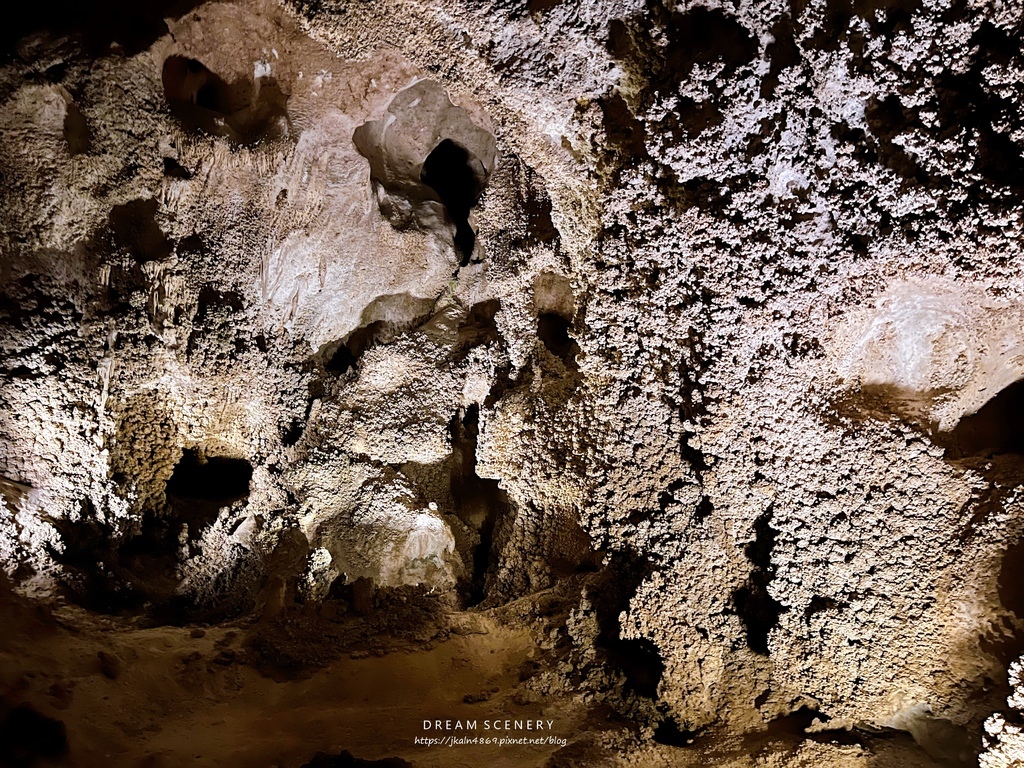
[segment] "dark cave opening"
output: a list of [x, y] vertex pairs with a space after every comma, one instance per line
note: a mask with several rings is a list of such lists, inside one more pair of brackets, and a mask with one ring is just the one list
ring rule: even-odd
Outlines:
[[476, 234], [469, 223], [470, 210], [476, 204], [483, 187], [482, 181], [472, 164], [473, 158], [465, 148], [449, 139], [445, 139], [434, 148], [424, 161], [421, 173], [421, 181], [437, 193], [456, 227], [454, 242], [457, 251], [462, 254], [462, 267], [469, 263], [475, 246]]
[[500, 308], [500, 299], [490, 299], [474, 304], [471, 308], [467, 316], [458, 327], [458, 340], [460, 347], [466, 350], [478, 346], [496, 342], [500, 340], [500, 334], [496, 321], [496, 316]]
[[188, 180], [194, 177], [192, 173], [173, 158], [163, 157], [163, 170], [165, 177], [172, 178], [183, 180]]
[[576, 358], [580, 348], [570, 334], [571, 320], [555, 312], [545, 312], [538, 315], [537, 322], [538, 336], [546, 348], [555, 356], [564, 362], [569, 370], [578, 370], [578, 364]]
[[479, 405], [473, 404], [467, 408], [461, 419], [457, 416], [453, 418], [451, 427], [454, 462], [451, 481], [451, 491], [457, 515], [468, 527], [478, 532], [479, 540], [472, 552], [472, 575], [462, 587], [466, 607], [477, 605], [486, 599], [488, 592], [488, 581], [497, 559], [496, 532], [501, 520], [510, 510], [511, 502], [496, 480], [479, 477], [476, 471], [476, 452], [479, 433]]
[[251, 464], [244, 459], [215, 456], [206, 457], [199, 449], [191, 448], [184, 451], [182, 457], [168, 481], [166, 489], [168, 498], [203, 501], [224, 505], [248, 497], [253, 470]]
[[645, 698], [654, 699], [658, 698], [658, 687], [664, 671], [664, 664], [657, 646], [648, 638], [626, 639], [619, 638], [609, 646], [608, 653], [609, 661], [625, 674], [626, 680], [623, 690], [624, 695], [633, 692]]
[[1020, 380], [1003, 389], [974, 414], [963, 417], [951, 432], [937, 434], [937, 442], [946, 447], [946, 459], [959, 459], [973, 457], [986, 457], [999, 454], [1009, 454], [1024, 455], [1024, 380]]
[[159, 261], [169, 258], [173, 250], [173, 246], [157, 223], [158, 201], [152, 199], [138, 199], [112, 208], [109, 215], [108, 224], [115, 247], [130, 254], [136, 262]]
[[281, 138], [289, 134], [289, 120], [286, 107], [287, 97], [276, 82], [269, 78], [262, 78], [256, 83], [241, 80], [230, 84], [195, 59], [173, 55], [165, 60], [162, 71], [164, 95], [172, 113], [186, 129], [223, 137], [238, 146], [251, 146], [266, 140]]
[[733, 607], [743, 623], [746, 630], [748, 646], [754, 652], [765, 656], [769, 655], [768, 641], [771, 630], [777, 625], [779, 617], [786, 610], [770, 594], [768, 590], [774, 571], [771, 561], [771, 555], [777, 533], [770, 525], [773, 511], [770, 507], [754, 522], [755, 539], [745, 547], [745, 554], [753, 566], [746, 584], [736, 589], [732, 595]]
[[654, 572], [654, 567], [648, 559], [632, 551], [612, 553], [597, 583], [595, 605], [599, 630], [596, 645], [604, 650], [608, 665], [625, 676], [624, 693], [631, 692], [643, 697], [655, 699], [664, 670], [664, 663], [657, 645], [647, 638], [623, 639], [620, 616], [629, 609], [630, 602], [646, 579]]
[[337, 375], [342, 375], [354, 369], [358, 361], [358, 357], [348, 345], [344, 342], [339, 344], [336, 350], [325, 363], [325, 369], [330, 372]]
[[173, 55], [167, 58], [163, 65], [162, 78], [165, 96], [172, 109], [180, 119], [196, 128], [203, 127], [199, 120], [201, 114], [191, 109], [192, 107], [224, 115], [232, 111], [229, 87], [225, 81], [196, 59]]
[[676, 719], [671, 717], [666, 717], [655, 727], [653, 736], [655, 742], [668, 746], [679, 747], [687, 747], [691, 745], [697, 736], [697, 732], [680, 727]]
[[71, 155], [85, 154], [89, 151], [91, 144], [91, 137], [89, 127], [85, 118], [78, 106], [72, 103], [67, 106], [63, 127], [64, 137]]

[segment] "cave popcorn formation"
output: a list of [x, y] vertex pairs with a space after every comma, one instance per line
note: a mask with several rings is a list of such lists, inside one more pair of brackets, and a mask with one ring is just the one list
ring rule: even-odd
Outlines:
[[[1022, 765], [1024, 331], [1022, 255], [1024, 7], [953, 0], [690, 2], [359, 3], [264, 0], [130, 4], [113, 1], [33, 5], [4, 29], [0, 78], [0, 538], [0, 765], [255, 766], [405, 765], [968, 766]], [[415, 742], [420, 722], [554, 722], [544, 746], [434, 748]]]

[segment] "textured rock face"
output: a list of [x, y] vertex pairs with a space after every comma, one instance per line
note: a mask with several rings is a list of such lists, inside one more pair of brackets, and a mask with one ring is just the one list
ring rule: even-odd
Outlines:
[[[1012, 766], [1021, 759], [1006, 669], [1024, 649], [1020, 558], [1024, 352], [1022, 9], [1013, 3], [908, 2], [560, 3], [353, 3], [238, 0], [175, 8], [131, 38], [70, 18], [70, 27], [16, 35], [0, 74], [1, 274], [0, 561], [21, 591], [47, 601], [65, 595], [93, 610], [179, 623], [277, 614], [296, 601], [317, 604], [346, 586], [442, 593], [453, 613], [558, 599], [558, 610], [508, 614], [538, 631], [547, 664], [535, 691], [610, 706], [640, 729], [615, 744], [583, 735], [567, 759], [738, 765], [959, 765]], [[732, 758], [711, 745], [758, 733], [786, 733], [798, 743], [790, 757]]]

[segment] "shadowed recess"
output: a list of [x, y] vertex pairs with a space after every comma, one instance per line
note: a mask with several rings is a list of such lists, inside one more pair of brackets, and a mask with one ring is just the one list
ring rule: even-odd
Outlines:
[[167, 495], [184, 499], [199, 499], [208, 501], [225, 503], [243, 498], [248, 495], [253, 470], [249, 462], [243, 459], [220, 457], [204, 457], [195, 449], [187, 449], [167, 484]]
[[947, 433], [940, 433], [937, 437], [937, 442], [945, 447], [947, 460], [971, 457], [984, 457], [999, 454], [1024, 454], [1024, 379], [1012, 384], [1001, 391], [974, 414], [962, 418], [955, 428]]
[[469, 223], [469, 212], [478, 200], [483, 184], [471, 164], [471, 156], [467, 150], [449, 139], [445, 139], [434, 148], [423, 163], [420, 180], [437, 192], [456, 227], [454, 240], [456, 248], [462, 255], [462, 265], [468, 264], [475, 246], [476, 235]]

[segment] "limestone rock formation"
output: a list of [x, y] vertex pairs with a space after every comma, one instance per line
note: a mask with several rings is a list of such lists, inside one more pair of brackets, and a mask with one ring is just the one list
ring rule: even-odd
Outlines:
[[[559, 1], [162, 0], [156, 3], [40, 1], [6, 28], [0, 70], [0, 600], [0, 731], [22, 752], [80, 765], [485, 765], [888, 766], [1013, 766], [1022, 763], [1020, 654], [1024, 653], [1024, 220], [1024, 5], [960, 0], [617, 0]], [[504, 717], [558, 721], [545, 747], [441, 749], [413, 742], [434, 718]]]

